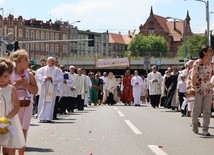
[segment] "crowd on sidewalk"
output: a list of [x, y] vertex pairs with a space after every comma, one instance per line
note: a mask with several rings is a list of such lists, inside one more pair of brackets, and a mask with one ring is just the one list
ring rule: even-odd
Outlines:
[[27, 52], [22, 49], [11, 53], [9, 57], [0, 58], [0, 144], [3, 148], [3, 154], [7, 154], [14, 155], [17, 148], [20, 155], [24, 154], [28, 131], [32, 115], [36, 116], [39, 123], [52, 123], [60, 115], [74, 112], [75, 109], [83, 111], [86, 106], [106, 104], [111, 106], [119, 102], [129, 106], [133, 105], [137, 107], [149, 102], [152, 108], [157, 108], [161, 106], [169, 109], [181, 111], [181, 116], [192, 117], [192, 129], [194, 133], [198, 133], [198, 127], [200, 124], [198, 118], [202, 113], [203, 119], [202, 130], [204, 136], [210, 136], [210, 133], [208, 132], [211, 114], [213, 107], [214, 67], [210, 60], [213, 54], [212, 49], [208, 46], [202, 48], [199, 54], [199, 59], [195, 60], [190, 60], [185, 64], [184, 68], [170, 67], [166, 70], [163, 77], [156, 66], [152, 66], [150, 73], [142, 77], [138, 75], [138, 71], [136, 69], [132, 75], [130, 69], [126, 69], [124, 74], [116, 78], [112, 72], [106, 73], [107, 72], [91, 71], [87, 72], [81, 68], [76, 68], [70, 65], [67, 71], [64, 64], [58, 65], [58, 61], [53, 57], [49, 57], [40, 61], [40, 68], [35, 71], [29, 70], [29, 57]]

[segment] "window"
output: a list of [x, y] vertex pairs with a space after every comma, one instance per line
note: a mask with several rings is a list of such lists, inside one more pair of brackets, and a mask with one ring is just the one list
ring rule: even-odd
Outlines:
[[29, 50], [29, 44], [27, 42], [25, 45], [25, 48], [28, 52]]
[[25, 36], [28, 40], [29, 36], [29, 32], [30, 31], [26, 30]]
[[44, 51], [44, 43], [41, 43], [41, 51]]
[[67, 35], [65, 34], [63, 34], [63, 40], [67, 40]]
[[30, 49], [33, 50], [34, 50], [34, 43], [30, 43]]
[[34, 32], [35, 31], [31, 30], [31, 39], [34, 39]]
[[55, 48], [55, 52], [58, 53], [59, 51], [59, 47], [56, 43]]
[[41, 31], [41, 40], [44, 40], [44, 33], [45, 32]]
[[67, 53], [67, 46], [65, 45], [63, 45], [63, 53]]
[[50, 40], [54, 40], [54, 33], [51, 33]]
[[22, 31], [23, 30], [19, 29], [18, 36], [20, 38], [22, 38]]
[[55, 40], [59, 40], [59, 34], [57, 32], [55, 35]]
[[36, 39], [39, 40], [40, 39], [39, 32], [40, 31], [36, 31]]
[[49, 52], [49, 44], [46, 44], [46, 52]]
[[36, 43], [36, 51], [39, 51], [39, 43]]
[[47, 31], [46, 36], [46, 40], [49, 40], [49, 33]]
[[149, 29], [149, 33], [150, 35], [154, 34], [154, 29]]
[[50, 52], [54, 52], [54, 45], [52, 43], [50, 46]]
[[22, 26], [22, 21], [20, 20], [19, 22], [19, 26]]

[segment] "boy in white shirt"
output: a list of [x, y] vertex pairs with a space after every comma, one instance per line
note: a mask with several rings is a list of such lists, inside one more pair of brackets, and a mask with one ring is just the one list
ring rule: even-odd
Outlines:
[[[186, 91], [186, 86], [185, 77], [186, 79], [185, 75], [181, 75], [181, 79], [178, 83], [177, 85], [178, 93], [179, 100], [180, 104], [180, 109], [182, 107], [182, 103], [183, 103]], [[182, 117], [185, 116], [186, 111], [185, 113], [186, 110], [181, 110], [182, 116]]]

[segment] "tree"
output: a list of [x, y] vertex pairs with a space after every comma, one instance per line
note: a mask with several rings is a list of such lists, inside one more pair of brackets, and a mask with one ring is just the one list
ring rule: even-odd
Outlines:
[[168, 48], [166, 40], [161, 36], [150, 35], [148, 36], [144, 36], [140, 34], [139, 34], [135, 36], [133, 40], [129, 43], [128, 47], [128, 51], [131, 51], [131, 55], [134, 56], [141, 56], [148, 55], [156, 57], [159, 57], [160, 55], [165, 56], [168, 50]]
[[185, 39], [184, 40], [182, 44], [179, 48], [178, 51], [178, 55], [184, 58], [197, 57], [198, 57], [198, 53], [202, 46], [206, 44], [207, 44], [207, 36], [197, 35], [193, 35]]

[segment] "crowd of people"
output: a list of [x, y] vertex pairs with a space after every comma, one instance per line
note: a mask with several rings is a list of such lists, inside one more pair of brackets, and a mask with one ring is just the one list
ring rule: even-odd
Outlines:
[[[40, 61], [40, 68], [35, 71], [29, 70], [29, 57], [27, 52], [22, 49], [11, 53], [9, 57], [5, 58], [0, 58], [0, 118], [4, 117], [9, 120], [8, 132], [0, 135], [0, 144], [3, 148], [3, 154], [9, 154], [14, 155], [17, 148], [20, 155], [24, 154], [28, 131], [32, 115], [36, 116], [39, 123], [51, 123], [61, 115], [73, 112], [75, 109], [83, 111], [85, 107], [94, 105], [95, 106], [103, 104], [109, 105], [113, 105], [119, 102], [128, 105], [140, 106], [143, 104], [149, 104], [154, 108], [162, 107], [174, 110], [180, 110], [182, 117], [187, 116], [192, 117], [192, 129], [194, 133], [198, 133], [198, 127], [200, 123], [198, 118], [202, 113], [203, 117], [202, 131], [204, 136], [211, 136], [208, 131], [213, 104], [214, 72], [214, 67], [210, 60], [213, 54], [212, 50], [208, 45], [199, 51], [199, 59], [195, 60], [190, 60], [185, 64], [185, 68], [169, 67], [162, 76], [157, 67], [153, 65], [151, 72], [142, 77], [138, 75], [138, 71], [136, 69], [132, 75], [130, 69], [126, 69], [125, 74], [118, 78], [111, 72], [102, 74], [98, 71], [89, 71], [87, 74], [86, 70], [70, 65], [67, 71], [64, 64], [58, 65], [58, 61], [53, 57], [49, 57]], [[0, 122], [0, 129], [3, 128]]]

